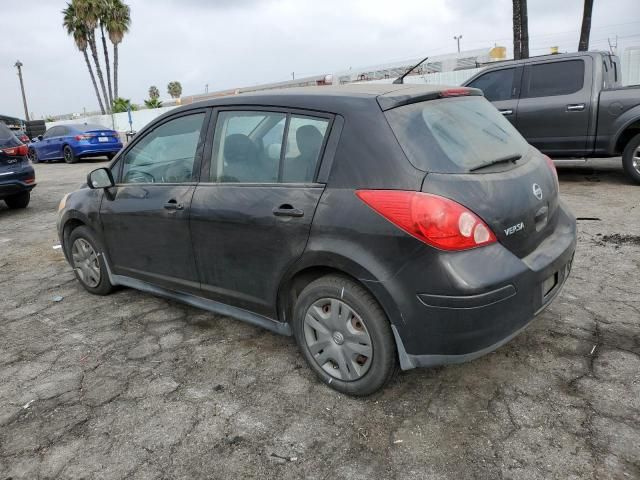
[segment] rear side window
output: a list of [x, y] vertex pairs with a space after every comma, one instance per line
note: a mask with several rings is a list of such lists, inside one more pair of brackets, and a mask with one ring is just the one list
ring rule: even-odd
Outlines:
[[525, 97], [535, 97], [565, 95], [577, 92], [583, 88], [585, 67], [583, 60], [571, 60], [539, 64], [534, 64], [529, 67], [529, 72], [527, 84], [525, 90]]
[[498, 159], [516, 156], [524, 156], [529, 147], [528, 143], [506, 119], [482, 96], [434, 100], [406, 105], [387, 111], [386, 115], [399, 142], [412, 164], [419, 170], [442, 173], [463, 173]]
[[470, 87], [477, 88], [483, 91], [485, 97], [491, 102], [511, 99], [514, 86], [515, 72], [515, 68], [509, 68], [486, 73], [475, 80], [468, 85]]
[[317, 165], [328, 129], [329, 119], [275, 112], [257, 111], [223, 111], [218, 115], [214, 137], [210, 181], [226, 183], [308, 183], [313, 181]]
[[0, 124], [0, 142], [4, 143], [14, 138], [14, 134], [5, 124], [1, 123]]

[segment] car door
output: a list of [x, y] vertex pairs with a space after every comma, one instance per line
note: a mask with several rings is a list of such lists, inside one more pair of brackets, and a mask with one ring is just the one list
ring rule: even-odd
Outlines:
[[523, 77], [521, 97], [518, 106], [518, 115], [517, 128], [529, 142], [546, 154], [560, 156], [577, 156], [587, 153], [592, 84], [592, 77], [584, 74], [586, 70], [590, 73], [592, 60], [588, 57], [553, 61], [534, 62], [526, 66]]
[[482, 74], [467, 84], [466, 86], [481, 89], [484, 95], [512, 124], [516, 125], [516, 121], [518, 113], [518, 102], [522, 73], [522, 66], [512, 66], [494, 70]]
[[210, 155], [192, 201], [191, 226], [194, 248], [204, 296], [209, 298], [275, 318], [277, 289], [283, 274], [303, 252], [307, 242], [313, 216], [325, 185], [315, 182], [316, 174], [332, 121], [331, 115], [254, 109], [220, 109], [207, 145]]
[[135, 139], [112, 168], [117, 186], [105, 192], [100, 209], [100, 218], [110, 262], [116, 274], [125, 275], [171, 289], [189, 292], [198, 292], [200, 286], [194, 258], [189, 223], [191, 201], [198, 178], [204, 138], [209, 112], [205, 109], [186, 112], [167, 118]]
[[40, 160], [49, 160], [53, 158], [53, 141], [58, 134], [60, 130], [60, 126], [54, 126], [45, 132], [42, 139], [36, 142], [36, 146], [38, 154]]

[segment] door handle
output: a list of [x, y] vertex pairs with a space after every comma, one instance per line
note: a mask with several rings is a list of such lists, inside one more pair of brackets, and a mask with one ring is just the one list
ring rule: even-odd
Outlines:
[[278, 216], [301, 217], [304, 215], [304, 211], [296, 208], [289, 204], [285, 204], [273, 209], [273, 215]]
[[167, 203], [164, 204], [164, 208], [168, 210], [183, 210], [183, 204], [179, 203], [174, 199], [170, 199]]
[[585, 104], [583, 103], [581, 104], [571, 104], [567, 105], [567, 111], [583, 111], [585, 108]]
[[512, 109], [506, 109], [504, 110], [500, 110], [500, 113], [505, 116], [514, 114]]

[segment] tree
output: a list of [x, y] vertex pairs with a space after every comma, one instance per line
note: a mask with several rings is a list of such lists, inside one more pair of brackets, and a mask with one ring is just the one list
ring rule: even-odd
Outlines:
[[589, 48], [589, 43], [591, 24], [593, 5], [593, 0], [585, 0], [584, 3], [583, 15], [580, 38], [579, 42], [578, 51], [587, 51]]
[[101, 0], [71, 0], [75, 6], [78, 17], [85, 24], [87, 31], [87, 36], [89, 48], [93, 58], [96, 71], [101, 87], [106, 106], [108, 106], [107, 113], [109, 113], [111, 104], [108, 100], [109, 98], [99, 60], [95, 34], [95, 30], [99, 23], [103, 5]]
[[[63, 12], [63, 24], [69, 34], [73, 36], [77, 46], [83, 53], [103, 112], [108, 111], [118, 96], [118, 46], [122, 41], [124, 34], [128, 32], [130, 23], [130, 8], [120, 0], [71, 0]], [[96, 40], [96, 30], [99, 26], [106, 71], [106, 86], [99, 58]], [[113, 60], [113, 86], [112, 84], [111, 65], [109, 59], [109, 51], [105, 31], [113, 44], [114, 51]], [[91, 55], [96, 74], [98, 78], [102, 92], [101, 97], [93, 72], [87, 51], [87, 46]]]
[[75, 5], [75, 1], [67, 4], [67, 8], [63, 10], [63, 25], [70, 36], [72, 36], [77, 47], [83, 54], [95, 91], [101, 111], [105, 115], [105, 108], [101, 98], [97, 83], [95, 77], [87, 51], [88, 41], [88, 34], [86, 26], [82, 20], [78, 17]]
[[173, 81], [168, 83], [167, 87], [167, 91], [170, 96], [175, 99], [180, 98], [180, 97], [182, 93], [182, 87], [179, 81]]
[[139, 109], [136, 105], [131, 103], [130, 99], [120, 98], [122, 97], [117, 97], [113, 103], [113, 112], [116, 113], [127, 112], [125, 111], [130, 110], [135, 111]]
[[149, 97], [152, 101], [153, 100], [159, 99], [160, 95], [160, 93], [157, 87], [152, 85], [153, 86], [150, 86], [148, 91]]
[[150, 109], [159, 108], [161, 108], [163, 105], [162, 101], [161, 101], [157, 98], [158, 97], [154, 98], [153, 97], [149, 99], [144, 101], [146, 107]]
[[130, 7], [119, 0], [109, 0], [110, 7], [106, 22], [106, 26], [109, 37], [113, 45], [114, 55], [113, 61], [114, 69], [113, 75], [114, 77], [114, 97], [118, 97], [118, 51], [119, 45], [122, 41], [125, 34], [128, 33], [130, 24]]

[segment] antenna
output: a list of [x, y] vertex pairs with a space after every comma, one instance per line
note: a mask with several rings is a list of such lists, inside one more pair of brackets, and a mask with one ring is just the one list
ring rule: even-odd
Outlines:
[[420, 61], [420, 62], [413, 66], [402, 75], [393, 81], [392, 84], [403, 84], [404, 82], [404, 78], [408, 75], [414, 70], [426, 61], [429, 57], [425, 57], [425, 58]]

